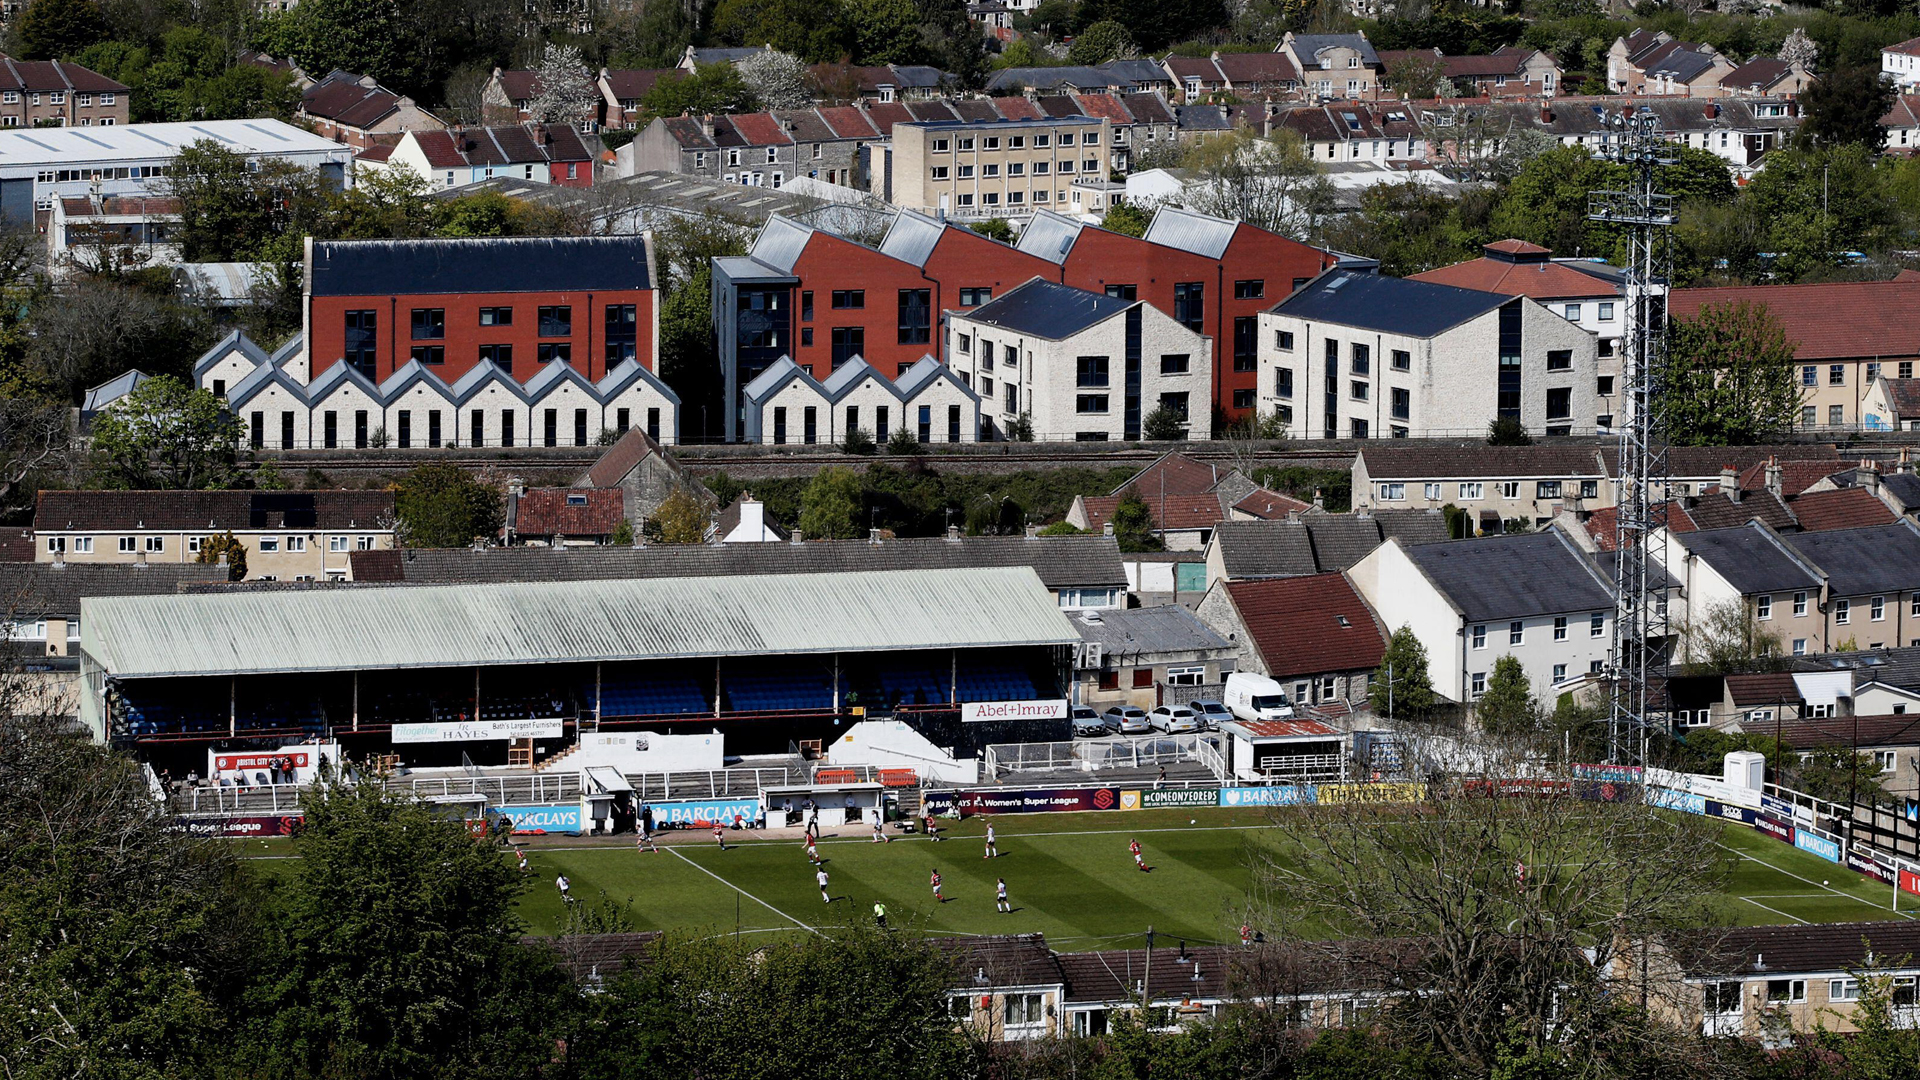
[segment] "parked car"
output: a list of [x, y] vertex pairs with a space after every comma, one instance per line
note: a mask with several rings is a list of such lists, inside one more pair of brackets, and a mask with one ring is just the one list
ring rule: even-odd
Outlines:
[[1088, 706], [1072, 706], [1069, 710], [1072, 732], [1075, 737], [1095, 737], [1105, 735], [1107, 731], [1106, 723], [1097, 711]]
[[1149, 712], [1149, 723], [1153, 729], [1169, 734], [1191, 733], [1200, 730], [1199, 718], [1190, 707], [1183, 705], [1163, 705]]
[[1144, 734], [1150, 732], [1152, 728], [1146, 712], [1137, 706], [1123, 706], [1115, 705], [1106, 711], [1104, 718], [1106, 728], [1110, 731], [1126, 734]]
[[1189, 702], [1188, 707], [1193, 710], [1200, 722], [1202, 731], [1218, 730], [1220, 724], [1234, 720], [1232, 712], [1220, 701], [1202, 699]]

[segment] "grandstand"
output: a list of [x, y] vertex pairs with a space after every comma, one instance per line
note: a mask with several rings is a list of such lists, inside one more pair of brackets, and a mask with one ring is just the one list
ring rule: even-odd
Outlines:
[[729, 755], [785, 752], [797, 744], [830, 741], [853, 720], [882, 714], [907, 718], [941, 745], [967, 754], [988, 743], [1066, 738], [1065, 720], [960, 723], [963, 702], [1061, 698], [1076, 633], [1032, 568], [1010, 567], [654, 579], [252, 591], [87, 600], [81, 624], [82, 718], [100, 739], [129, 746], [144, 760], [185, 774], [212, 749], [259, 749], [318, 739], [339, 741], [351, 759], [399, 757], [410, 766], [502, 765], [510, 761], [509, 744], [523, 746], [536, 764], [567, 748], [581, 731], [627, 728], [684, 734], [722, 732]]

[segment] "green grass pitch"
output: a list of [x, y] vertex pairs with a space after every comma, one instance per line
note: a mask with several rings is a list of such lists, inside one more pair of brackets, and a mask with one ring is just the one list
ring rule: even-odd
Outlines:
[[[873, 844], [870, 829], [830, 830], [819, 843], [834, 901], [825, 905], [801, 843], [729, 831], [727, 851], [719, 851], [708, 832], [682, 832], [656, 853], [637, 853], [631, 839], [542, 838], [528, 847], [531, 883], [519, 909], [533, 933], [553, 933], [565, 919], [554, 877], [565, 872], [577, 901], [608, 899], [628, 906], [635, 929], [767, 933], [837, 925], [883, 902], [891, 925], [931, 934], [1044, 933], [1050, 945], [1065, 951], [1139, 946], [1151, 926], [1162, 943], [1236, 941], [1249, 881], [1248, 844], [1272, 844], [1276, 835], [1262, 810], [1147, 810], [1131, 812], [995, 816], [1000, 857], [983, 859], [984, 818], [941, 822], [943, 842], [891, 832], [893, 843]], [[1740, 857], [1722, 902], [1725, 920], [1741, 925], [1859, 921], [1920, 917], [1920, 897], [1903, 896], [1896, 914], [1892, 888], [1748, 830], [1727, 826], [1720, 842]], [[293, 851], [287, 841], [249, 841], [247, 854], [284, 857]], [[1014, 913], [995, 911], [994, 883], [1005, 877]], [[942, 874], [947, 903], [934, 903], [928, 878], [936, 866]], [[1127, 847], [1138, 838], [1151, 872], [1137, 871]], [[266, 864], [283, 872], [290, 862]]]

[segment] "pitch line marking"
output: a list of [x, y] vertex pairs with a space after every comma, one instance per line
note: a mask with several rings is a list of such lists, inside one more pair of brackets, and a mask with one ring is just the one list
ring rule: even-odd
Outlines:
[[1803, 925], [1809, 924], [1808, 920], [1760, 903], [1752, 898], [1744, 896], [1740, 898], [1762, 909], [1787, 918]]
[[[1877, 902], [1829, 886], [1780, 867], [1747, 853], [1715, 840], [1716, 845], [1733, 853], [1740, 858], [1748, 860], [1811, 885], [1816, 885], [1829, 893], [1877, 908], [1882, 907]], [[1911, 920], [1914, 916], [1904, 912], [1896, 912], [1901, 916]], [[1892, 911], [1892, 905], [1887, 906]]]
[[666, 849], [683, 861], [739, 893], [755, 901], [781, 917], [787, 919], [808, 932], [823, 936], [816, 928], [787, 913], [754, 894], [738, 887], [713, 871], [697, 863], [670, 847]]

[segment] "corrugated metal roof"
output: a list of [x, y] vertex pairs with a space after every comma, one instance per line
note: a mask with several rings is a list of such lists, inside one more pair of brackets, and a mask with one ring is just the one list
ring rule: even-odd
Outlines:
[[1199, 254], [1212, 259], [1221, 259], [1232, 239], [1237, 227], [1235, 222], [1175, 207], [1162, 207], [1156, 212], [1144, 237], [1147, 241]]
[[880, 572], [377, 588], [83, 599], [82, 650], [112, 676], [119, 678], [464, 666], [1064, 644], [1080, 639], [1032, 568], [1019, 567]]
[[911, 211], [903, 211], [897, 215], [878, 249], [883, 253], [918, 267], [923, 267], [946, 229], [946, 225], [930, 217]]
[[1036, 212], [1019, 238], [1016, 249], [1057, 264], [1063, 264], [1082, 227], [1080, 222], [1052, 212], [1043, 210]]
[[756, 240], [751, 253], [753, 259], [786, 273], [791, 273], [814, 230], [776, 213], [770, 217]]

